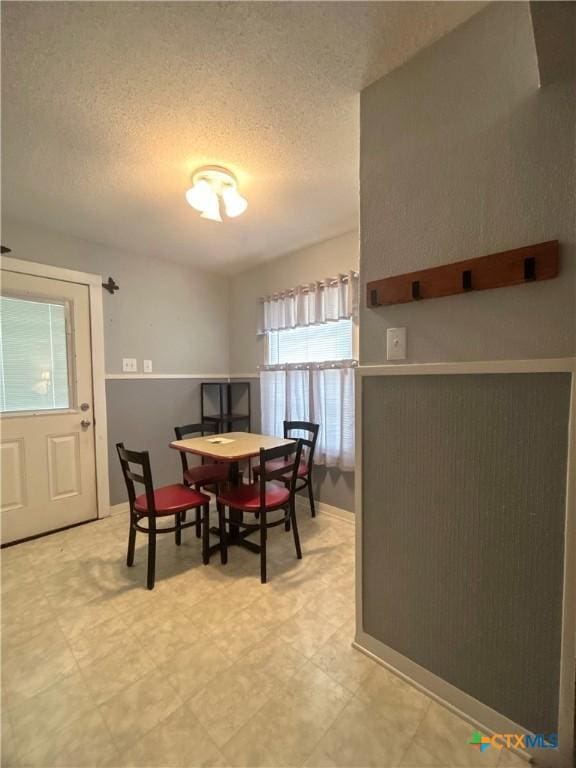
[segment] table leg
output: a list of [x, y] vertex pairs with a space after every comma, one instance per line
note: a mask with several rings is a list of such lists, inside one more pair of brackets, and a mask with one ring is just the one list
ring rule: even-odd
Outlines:
[[[239, 486], [239, 462], [232, 462], [230, 470], [230, 478], [233, 486]], [[239, 527], [231, 522], [229, 529], [229, 539], [231, 543], [234, 543], [239, 537], [240, 532]], [[230, 509], [230, 520], [235, 521], [242, 522], [243, 518], [243, 515], [241, 511]]]
[[[239, 545], [255, 553], [259, 553], [260, 549], [259, 545], [247, 540], [246, 537], [254, 532], [250, 530], [241, 530], [238, 525], [234, 525], [233, 521], [242, 522], [243, 518], [243, 514], [241, 510], [230, 509], [230, 523], [228, 535], [228, 545]], [[232, 485], [239, 485], [239, 465], [237, 461], [231, 464], [230, 475]], [[210, 548], [210, 555], [219, 551], [219, 545], [215, 545]], [[212, 527], [210, 530], [212, 534], [219, 536], [219, 531], [217, 527]]]

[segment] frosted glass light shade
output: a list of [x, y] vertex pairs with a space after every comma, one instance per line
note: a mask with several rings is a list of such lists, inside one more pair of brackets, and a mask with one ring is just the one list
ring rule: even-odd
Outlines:
[[234, 217], [241, 215], [247, 208], [248, 204], [246, 199], [241, 196], [235, 187], [228, 187], [223, 190], [222, 195], [227, 216]]
[[201, 212], [203, 212], [210, 204], [210, 200], [214, 193], [209, 183], [205, 180], [199, 180], [186, 193], [186, 199], [190, 206]]
[[206, 198], [203, 210], [201, 214], [201, 218], [208, 219], [214, 221], [222, 222], [219, 200], [217, 194], [210, 188], [210, 194]]

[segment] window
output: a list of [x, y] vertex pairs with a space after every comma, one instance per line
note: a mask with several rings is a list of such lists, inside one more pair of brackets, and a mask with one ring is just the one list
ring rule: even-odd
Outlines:
[[1, 319], [0, 328], [0, 412], [12, 412], [63, 409], [70, 407], [69, 392], [69, 376], [67, 338], [67, 308], [64, 304], [2, 296], [0, 300]]
[[261, 403], [263, 432], [282, 436], [284, 420], [297, 421], [311, 421], [320, 425], [315, 461], [321, 465], [349, 470], [354, 469], [354, 411], [353, 326], [352, 318], [313, 325], [267, 332], [267, 364], [261, 372]]
[[353, 359], [353, 325], [351, 319], [344, 319], [339, 321], [268, 332], [267, 361], [269, 365], [312, 362], [320, 362]]
[[357, 316], [358, 296], [358, 274], [352, 271], [336, 277], [301, 285], [260, 299], [259, 333], [266, 333], [266, 364], [260, 369], [262, 432], [272, 435], [283, 435], [283, 421], [310, 421], [320, 425], [314, 462], [326, 466], [349, 470], [354, 468], [354, 330], [353, 320]]

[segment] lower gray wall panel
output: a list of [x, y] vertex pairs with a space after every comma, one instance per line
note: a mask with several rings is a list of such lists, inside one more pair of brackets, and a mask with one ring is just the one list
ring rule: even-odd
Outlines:
[[152, 379], [148, 380], [126, 379], [110, 380], [106, 382], [110, 487], [110, 504], [117, 504], [127, 500], [126, 490], [121, 473], [115, 446], [117, 442], [124, 442], [126, 447], [136, 450], [150, 450], [153, 478], [157, 486], [181, 481], [181, 467], [178, 453], [169, 447], [170, 440], [175, 439], [173, 430], [174, 426], [200, 421], [200, 381], [196, 379]]
[[364, 631], [520, 725], [537, 732], [557, 731], [568, 426], [571, 376], [563, 373], [443, 375], [364, 377], [362, 397], [363, 469], [363, 567], [362, 578]]

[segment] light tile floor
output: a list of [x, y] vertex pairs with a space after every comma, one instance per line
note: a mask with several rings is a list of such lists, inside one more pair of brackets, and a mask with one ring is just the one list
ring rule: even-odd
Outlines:
[[153, 593], [145, 589], [145, 536], [137, 539], [136, 567], [125, 567], [127, 519], [120, 515], [2, 551], [2, 766], [15, 766], [163, 766], [402, 766], [406, 768], [527, 765], [511, 753], [489, 749], [482, 755], [467, 744], [472, 727], [351, 647], [354, 630], [354, 530], [351, 524], [323, 515], [314, 520], [300, 513], [304, 560], [296, 561], [291, 536], [280, 527], [272, 530], [269, 549], [269, 584], [260, 585], [258, 557], [237, 547], [230, 549], [228, 566], [221, 566], [216, 556], [208, 567], [201, 566], [199, 542], [189, 528], [180, 549], [169, 534], [161, 538], [158, 550], [157, 583]]

